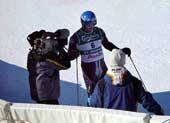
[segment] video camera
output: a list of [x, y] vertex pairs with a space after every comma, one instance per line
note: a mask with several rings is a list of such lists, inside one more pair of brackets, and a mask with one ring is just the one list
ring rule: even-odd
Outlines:
[[[67, 52], [65, 51], [65, 47], [63, 46], [67, 45], [68, 41], [69, 31], [68, 29], [59, 29], [54, 32], [48, 32], [44, 30], [36, 31], [28, 35], [27, 39], [32, 48], [31, 51], [32, 54], [37, 61], [47, 61], [51, 62], [55, 64], [62, 69], [70, 67], [70, 61], [69, 61]], [[65, 68], [63, 67], [63, 63], [65, 67], [66, 66]]]
[[36, 52], [42, 55], [44, 55], [48, 53], [48, 52], [52, 52], [54, 51], [63, 49], [66, 44], [67, 46], [68, 41], [69, 31], [68, 29], [60, 29], [54, 32], [55, 33], [51, 32], [47, 32], [44, 30], [36, 31], [32, 33], [29, 36], [28, 34], [27, 40], [28, 40], [30, 44]]

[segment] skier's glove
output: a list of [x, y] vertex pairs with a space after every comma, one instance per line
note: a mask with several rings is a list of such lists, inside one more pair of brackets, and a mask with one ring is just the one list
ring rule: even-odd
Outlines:
[[130, 57], [131, 53], [131, 49], [126, 47], [121, 49], [124, 53]]

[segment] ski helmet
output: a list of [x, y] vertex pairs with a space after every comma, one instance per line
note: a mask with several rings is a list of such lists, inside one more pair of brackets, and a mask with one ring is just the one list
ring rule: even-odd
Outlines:
[[81, 24], [84, 26], [90, 24], [96, 25], [97, 23], [96, 15], [91, 11], [86, 11], [82, 13], [81, 18]]

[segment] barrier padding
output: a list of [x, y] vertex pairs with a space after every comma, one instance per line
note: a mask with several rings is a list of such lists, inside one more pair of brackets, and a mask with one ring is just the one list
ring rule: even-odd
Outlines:
[[12, 114], [14, 120], [24, 120], [33, 123], [149, 123], [150, 117], [145, 113], [138, 113], [125, 111], [108, 109], [95, 108], [85, 107], [74, 106], [54, 105], [32, 104], [25, 104], [19, 103], [15, 103], [11, 106], [11, 110]]
[[150, 123], [170, 123], [170, 116], [162, 116], [152, 115], [151, 120], [150, 118]]

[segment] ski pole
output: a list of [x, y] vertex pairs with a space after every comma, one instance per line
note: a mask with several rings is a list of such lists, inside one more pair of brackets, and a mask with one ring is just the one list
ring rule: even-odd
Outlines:
[[146, 87], [143, 81], [141, 76], [140, 75], [134, 62], [131, 56], [129, 56], [130, 59], [138, 75], [142, 83], [145, 90], [147, 91]]
[[78, 77], [78, 58], [76, 58], [76, 75], [77, 87], [77, 104], [79, 107], [79, 89], [78, 80], [79, 82]]
[[[77, 104], [79, 107], [79, 85], [78, 80], [79, 82], [78, 77], [78, 58], [76, 58], [76, 75], [77, 87]], [[68, 50], [65, 46], [64, 49], [68, 51]]]

